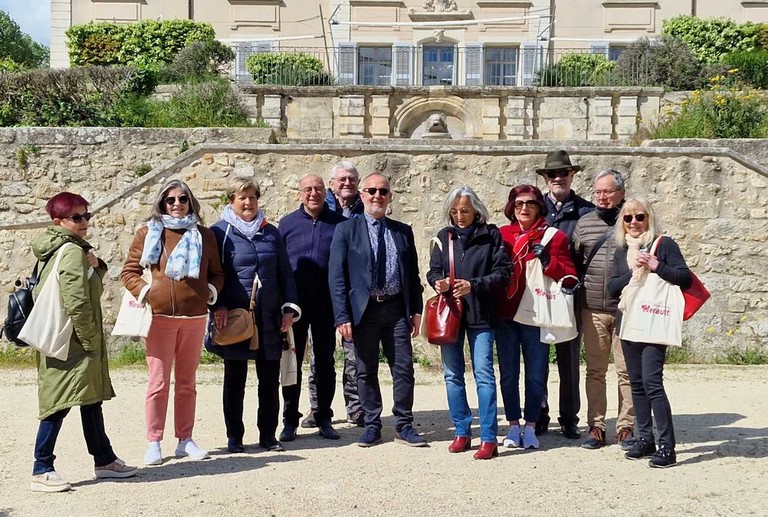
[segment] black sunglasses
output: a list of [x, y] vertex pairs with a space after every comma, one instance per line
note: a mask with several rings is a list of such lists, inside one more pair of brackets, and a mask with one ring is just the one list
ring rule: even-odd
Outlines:
[[[167, 196], [164, 200], [167, 205], [170, 206], [174, 205], [176, 202], [177, 198], [172, 196]], [[189, 201], [189, 197], [185, 195], [182, 195], [178, 197], [178, 202], [181, 204], [187, 204]]]
[[539, 201], [533, 200], [519, 200], [514, 202], [514, 207], [517, 209], [521, 209], [525, 206], [526, 207], [534, 207], [538, 208], [540, 206], [538, 202]]
[[546, 171], [546, 176], [550, 179], [560, 178], [564, 178], [568, 176], [572, 170], [568, 169], [559, 169], [561, 170], [556, 170]]
[[361, 191], [365, 192], [371, 196], [374, 196], [377, 192], [382, 196], [386, 196], [389, 194], [390, 190], [387, 188], [377, 188], [372, 187], [368, 188], [361, 189], [363, 190]]
[[82, 222], [84, 220], [89, 222], [92, 216], [90, 212], [86, 212], [82, 214], [75, 214], [68, 217], [63, 218], [65, 219], [69, 219], [73, 221], [74, 223], [78, 224]]
[[646, 215], [643, 213], [639, 213], [634, 215], [631, 214], [627, 214], [623, 216], [623, 221], [628, 224], [632, 222], [633, 218], [638, 222], [642, 223], [646, 218]]

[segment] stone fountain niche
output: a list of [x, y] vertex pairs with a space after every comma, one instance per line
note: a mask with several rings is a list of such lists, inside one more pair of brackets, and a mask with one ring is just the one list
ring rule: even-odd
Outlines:
[[394, 134], [399, 138], [416, 139], [452, 140], [476, 139], [482, 138], [482, 119], [477, 109], [468, 109], [465, 100], [454, 96], [435, 98], [414, 97], [403, 102], [395, 111], [393, 115]]
[[464, 122], [458, 117], [449, 115], [443, 112], [436, 111], [427, 114], [413, 129], [409, 137], [413, 139], [446, 140], [460, 140], [465, 138], [465, 131]]

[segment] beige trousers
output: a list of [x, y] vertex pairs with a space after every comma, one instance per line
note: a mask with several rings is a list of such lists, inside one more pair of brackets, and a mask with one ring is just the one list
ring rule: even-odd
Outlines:
[[629, 377], [619, 338], [615, 334], [615, 318], [614, 314], [586, 309], [582, 309], [583, 337], [585, 352], [586, 370], [587, 420], [590, 427], [596, 427], [606, 431], [606, 414], [607, 410], [606, 377], [611, 351], [613, 351], [614, 363], [618, 379], [618, 404], [619, 410], [616, 425], [617, 432], [623, 428], [633, 429], [635, 417]]

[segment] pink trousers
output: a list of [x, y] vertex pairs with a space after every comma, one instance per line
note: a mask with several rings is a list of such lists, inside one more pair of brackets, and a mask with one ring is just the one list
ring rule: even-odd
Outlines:
[[146, 340], [146, 357], [149, 375], [145, 405], [147, 434], [147, 441], [161, 441], [164, 433], [170, 386], [170, 375], [175, 360], [174, 377], [175, 386], [174, 395], [175, 434], [179, 441], [191, 437], [194, 425], [196, 404], [196, 371], [199, 364], [205, 330], [206, 318], [178, 318], [162, 316], [154, 316], [150, 330]]

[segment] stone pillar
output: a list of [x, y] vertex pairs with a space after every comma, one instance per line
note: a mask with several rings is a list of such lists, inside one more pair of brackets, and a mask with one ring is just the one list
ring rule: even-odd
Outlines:
[[72, 4], [71, 0], [51, 0], [50, 7], [51, 11], [50, 48], [50, 68], [66, 68], [70, 66], [68, 50], [66, 44], [66, 31], [72, 24]]
[[261, 119], [265, 122], [272, 128], [281, 129], [283, 116], [282, 109], [282, 97], [279, 95], [265, 95], [263, 104], [261, 110]]
[[370, 108], [371, 120], [370, 133], [372, 138], [390, 138], [390, 120], [389, 95], [372, 95]]
[[364, 95], [346, 95], [339, 98], [339, 136], [342, 138], [364, 138], [365, 134], [365, 99]]
[[638, 124], [638, 96], [622, 96], [618, 98], [616, 129], [616, 134], [619, 139], [627, 139], [636, 133]]
[[493, 98], [483, 98], [482, 102], [483, 140], [498, 140], [500, 135], [500, 119], [501, 113], [499, 100], [498, 96]]
[[590, 125], [592, 129], [589, 138], [593, 140], [611, 140], [613, 133], [613, 106], [611, 97], [596, 97], [590, 100], [592, 109], [591, 108]]
[[526, 97], [509, 97], [507, 103], [505, 132], [508, 140], [527, 140], [532, 138], [533, 99]]

